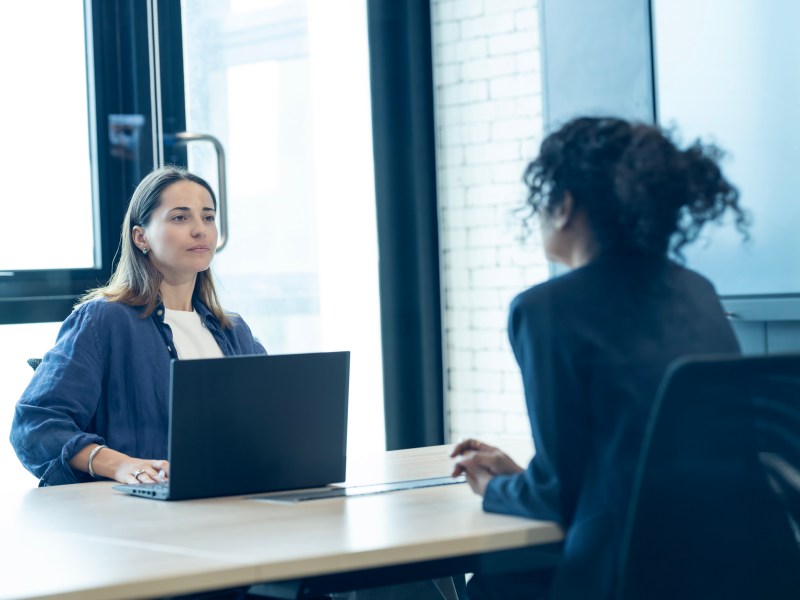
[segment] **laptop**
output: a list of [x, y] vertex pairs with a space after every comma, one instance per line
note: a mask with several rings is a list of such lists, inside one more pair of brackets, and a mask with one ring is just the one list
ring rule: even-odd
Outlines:
[[349, 352], [276, 355], [252, 355], [207, 359], [173, 360], [171, 364], [168, 454], [170, 476], [167, 482], [117, 485], [112, 488], [129, 494], [161, 500], [178, 500], [314, 488], [345, 480], [347, 416], [349, 381]]

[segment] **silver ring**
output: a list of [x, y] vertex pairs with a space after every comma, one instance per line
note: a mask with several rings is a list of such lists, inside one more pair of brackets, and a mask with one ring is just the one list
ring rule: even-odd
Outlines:
[[134, 478], [138, 481], [139, 481], [139, 475], [146, 472], [146, 469], [143, 468], [138, 470], [133, 473]]

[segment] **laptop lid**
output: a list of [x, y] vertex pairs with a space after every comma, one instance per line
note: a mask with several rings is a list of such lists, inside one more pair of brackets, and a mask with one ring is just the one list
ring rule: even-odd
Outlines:
[[260, 355], [171, 361], [169, 454], [170, 470], [169, 499], [174, 500], [310, 488], [345, 481], [347, 414], [349, 379], [349, 351], [283, 355]]

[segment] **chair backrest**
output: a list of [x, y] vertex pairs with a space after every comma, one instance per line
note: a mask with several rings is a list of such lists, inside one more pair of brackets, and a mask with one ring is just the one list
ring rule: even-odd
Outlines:
[[679, 361], [667, 372], [653, 408], [637, 471], [621, 554], [617, 597], [622, 599], [701, 598], [800, 598], [800, 383], [800, 354], [757, 357], [700, 357]]

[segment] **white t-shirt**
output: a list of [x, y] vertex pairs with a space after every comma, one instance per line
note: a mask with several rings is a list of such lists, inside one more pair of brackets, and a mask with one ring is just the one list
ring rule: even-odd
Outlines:
[[171, 328], [174, 346], [180, 359], [208, 358], [221, 357], [223, 354], [215, 339], [209, 330], [203, 326], [199, 314], [195, 311], [181, 311], [165, 309], [164, 321]]

